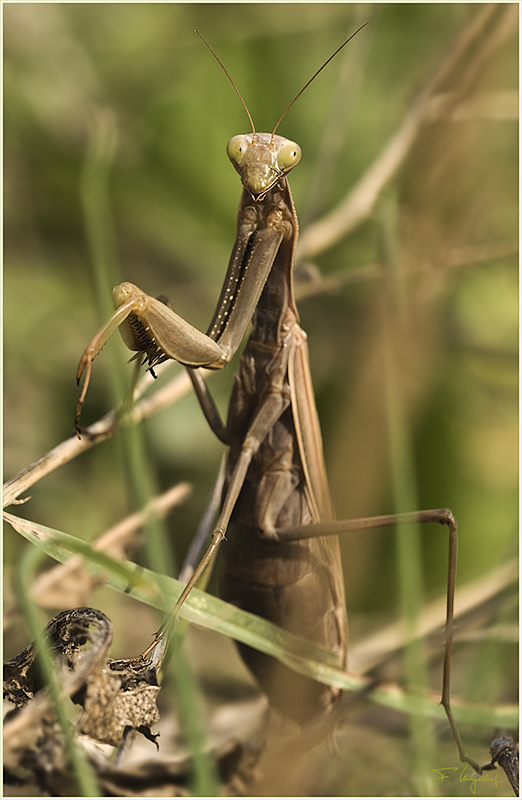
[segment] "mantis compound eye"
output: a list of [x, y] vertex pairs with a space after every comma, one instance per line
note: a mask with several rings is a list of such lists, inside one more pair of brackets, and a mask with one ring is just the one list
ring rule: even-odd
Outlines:
[[289, 140], [281, 147], [277, 157], [278, 166], [282, 172], [286, 172], [293, 168], [299, 161], [301, 157], [301, 149], [298, 144]]
[[237, 167], [240, 163], [247, 147], [246, 137], [243, 135], [237, 135], [230, 139], [227, 145], [227, 154], [232, 163]]

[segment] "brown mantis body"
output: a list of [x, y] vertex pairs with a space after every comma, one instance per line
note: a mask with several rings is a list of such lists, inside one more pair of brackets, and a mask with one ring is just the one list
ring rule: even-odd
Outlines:
[[[228, 542], [221, 557], [220, 582], [222, 598], [264, 617], [337, 653], [341, 667], [346, 661], [346, 612], [338, 537], [318, 537], [280, 543], [276, 540], [287, 529], [332, 520], [332, 515], [322, 451], [322, 446], [309, 369], [306, 335], [300, 327], [293, 295], [292, 273], [297, 231], [297, 220], [288, 184], [279, 167], [273, 172], [279, 151], [294, 153], [291, 160], [299, 160], [299, 148], [281, 137], [258, 133], [234, 139], [243, 146], [243, 158], [254, 178], [244, 190], [239, 210], [238, 234], [218, 307], [207, 336], [191, 328], [161, 301], [148, 297], [128, 283], [114, 289], [115, 313], [92, 341], [79, 364], [78, 379], [84, 370], [88, 379], [91, 362], [109, 335], [119, 326], [126, 344], [146, 356], [150, 368], [171, 356], [188, 366], [221, 367], [234, 355], [252, 315], [243, 311], [243, 306], [254, 307], [253, 330], [240, 360], [226, 428], [216, 418], [210, 397], [196, 370], [189, 370], [208, 420], [219, 438], [230, 446], [223, 497], [223, 510], [216, 530], [226, 531]], [[245, 657], [276, 706], [302, 723], [330, 705], [338, 691], [297, 675], [269, 658], [248, 649]], [[89, 382], [85, 380], [79, 410]], [[253, 194], [258, 180], [262, 193]], [[239, 330], [236, 321], [241, 313], [242, 321]], [[282, 673], [291, 673], [287, 680], [282, 680]]]
[[[221, 509], [210, 546], [174, 608], [174, 616], [225, 537], [228, 541], [221, 550], [220, 585], [222, 597], [336, 653], [340, 666], [346, 666], [347, 626], [338, 532], [394, 524], [399, 520], [394, 516], [340, 522], [333, 521], [307, 352], [306, 334], [300, 329], [293, 293], [292, 274], [298, 225], [286, 175], [300, 159], [299, 145], [276, 135], [255, 132], [231, 139], [226, 150], [243, 183], [236, 239], [217, 309], [206, 336], [188, 324], [162, 301], [151, 298], [129, 283], [114, 289], [115, 313], [92, 341], [79, 362], [78, 380], [87, 373], [76, 414], [77, 426], [90, 375], [91, 363], [108, 337], [118, 326], [127, 345], [148, 361], [149, 368], [171, 357], [187, 366], [203, 410], [215, 434], [229, 447]], [[273, 705], [303, 724], [331, 709], [340, 691], [299, 675], [267, 656], [243, 647], [243, 655]], [[462, 757], [479, 769], [465, 754], [449, 706], [449, 686], [456, 551], [456, 525], [450, 511], [445, 509], [401, 515], [402, 521], [437, 522], [448, 525], [450, 533], [450, 558], [443, 701]], [[225, 427], [221, 422], [197, 367], [221, 368], [233, 357], [251, 320], [252, 332], [240, 360]], [[166, 624], [144, 655], [148, 654], [168, 630]]]
[[[224, 497], [233, 489], [237, 472], [242, 471], [251, 447], [252, 457], [227, 528], [227, 545], [222, 551], [219, 581], [222, 598], [269, 619], [295, 633], [335, 651], [342, 666], [346, 660], [347, 641], [344, 590], [338, 537], [321, 537], [279, 543], [278, 538], [288, 529], [333, 519], [324, 469], [320, 434], [309, 370], [306, 336], [299, 325], [292, 284], [293, 253], [297, 235], [297, 221], [286, 177], [254, 208], [248, 191], [244, 190], [240, 212], [255, 208], [259, 227], [276, 209], [285, 233], [255, 311], [252, 333], [242, 355], [229, 408], [226, 433], [231, 446], [227, 464]], [[275, 706], [302, 722], [328, 707], [337, 693], [332, 689], [300, 676], [261, 653], [243, 647], [243, 655]]]

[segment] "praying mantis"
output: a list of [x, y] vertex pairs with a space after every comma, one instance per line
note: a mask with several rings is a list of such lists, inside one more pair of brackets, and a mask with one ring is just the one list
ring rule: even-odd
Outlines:
[[[76, 381], [84, 380], [76, 412], [76, 431], [81, 436], [80, 415], [88, 389], [93, 361], [111, 335], [119, 329], [125, 344], [152, 373], [155, 366], [171, 358], [187, 368], [204, 415], [214, 433], [228, 448], [220, 513], [208, 548], [176, 604], [172, 619], [219, 549], [221, 597], [335, 653], [340, 667], [347, 666], [347, 621], [338, 534], [407, 522], [436, 522], [448, 527], [450, 541], [446, 633], [442, 702], [458, 746], [460, 758], [480, 771], [478, 764], [466, 754], [450, 707], [450, 677], [457, 538], [456, 521], [447, 508], [343, 521], [334, 521], [325, 468], [320, 429], [310, 372], [306, 334], [300, 326], [293, 288], [293, 271], [298, 225], [287, 177], [302, 157], [298, 144], [276, 133], [287, 110], [351, 37], [319, 69], [283, 113], [271, 133], [259, 133], [237, 88], [253, 132], [231, 138], [226, 151], [243, 184], [236, 238], [216, 310], [205, 335], [178, 315], [164, 299], [151, 297], [132, 283], [123, 283], [113, 290], [114, 313], [91, 341], [80, 359]], [[298, 675], [271, 658], [245, 647], [241, 653], [274, 707], [303, 726], [336, 709], [340, 700], [340, 690]], [[250, 323], [253, 327], [237, 370], [226, 423], [222, 423], [211, 395], [198, 370], [203, 367], [215, 370], [225, 367], [237, 351]], [[143, 655], [147, 656], [168, 632], [169, 618]]]

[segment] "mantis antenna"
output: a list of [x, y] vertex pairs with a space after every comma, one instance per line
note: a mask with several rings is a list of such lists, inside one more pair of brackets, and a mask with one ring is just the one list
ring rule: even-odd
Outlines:
[[339, 46], [336, 50], [322, 65], [306, 83], [286, 108], [276, 124], [272, 132], [272, 137], [274, 136], [277, 129], [287, 113], [297, 100], [320, 73], [330, 62], [345, 46], [352, 39], [365, 27], [373, 21], [373, 17], [362, 25], [347, 39]]
[[[271, 134], [272, 138], [283, 119], [292, 106], [319, 74], [330, 62], [345, 46], [352, 39], [365, 27], [373, 21], [373, 17], [360, 26], [354, 33], [349, 36], [321, 66], [307, 82], [288, 105], [277, 122]], [[240, 92], [226, 68], [211, 46], [196, 28], [195, 33], [199, 36], [207, 47], [223, 70], [237, 94], [248, 116], [254, 137], [256, 133], [253, 120], [248, 108]]]
[[195, 28], [195, 32], [202, 40], [223, 70], [237, 94], [246, 112], [250, 122], [254, 136], [256, 133], [253, 120], [248, 108], [240, 92], [225, 66], [210, 45], [199, 31]]

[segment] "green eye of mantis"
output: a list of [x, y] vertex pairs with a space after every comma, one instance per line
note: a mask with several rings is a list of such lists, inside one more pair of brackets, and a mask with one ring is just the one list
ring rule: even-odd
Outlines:
[[245, 151], [245, 143], [243, 135], [237, 135], [230, 139], [227, 145], [227, 154], [232, 163], [239, 164]]
[[283, 171], [287, 171], [297, 164], [301, 157], [301, 150], [298, 144], [294, 142], [288, 141], [283, 146], [279, 152], [277, 158], [279, 168]]

